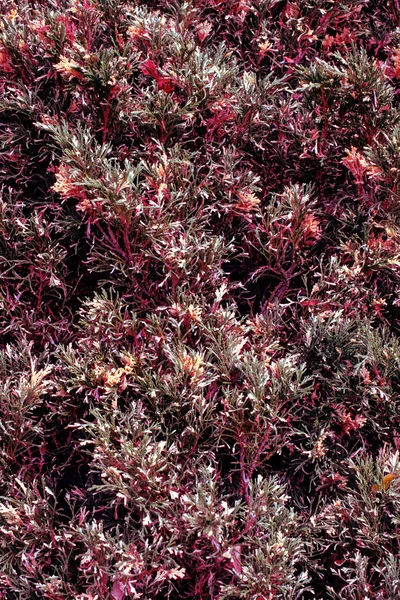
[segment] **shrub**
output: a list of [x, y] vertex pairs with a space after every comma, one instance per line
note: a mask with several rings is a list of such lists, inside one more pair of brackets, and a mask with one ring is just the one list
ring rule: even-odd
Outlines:
[[131, 598], [154, 600], [390, 599], [399, 597], [400, 297], [399, 145], [400, 13], [396, 2], [384, 3], [373, 0], [210, 0], [135, 1], [123, 0], [0, 0], [0, 598], [15, 600], [120, 600]]

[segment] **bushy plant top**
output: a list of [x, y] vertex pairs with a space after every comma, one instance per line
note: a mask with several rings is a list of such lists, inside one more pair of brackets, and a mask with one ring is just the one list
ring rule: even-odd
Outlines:
[[393, 600], [400, 597], [400, 112], [400, 7], [397, 1], [359, 0], [165, 0], [134, 3], [127, 0], [0, 0], [0, 598], [7, 600], [327, 600]]

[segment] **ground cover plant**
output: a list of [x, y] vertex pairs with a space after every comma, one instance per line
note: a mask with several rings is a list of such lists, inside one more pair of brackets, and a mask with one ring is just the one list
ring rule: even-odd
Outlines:
[[275, 600], [393, 600], [400, 597], [400, 9], [398, 0], [153, 0], [0, 0], [0, 598], [7, 600]]

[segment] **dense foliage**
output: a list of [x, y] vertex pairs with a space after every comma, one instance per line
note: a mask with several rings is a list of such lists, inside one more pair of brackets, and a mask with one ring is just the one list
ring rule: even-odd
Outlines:
[[153, 0], [0, 0], [0, 598], [7, 600], [240, 600], [393, 600], [400, 597], [400, 5], [397, 0]]

